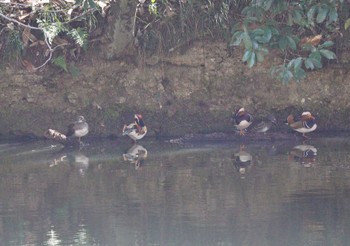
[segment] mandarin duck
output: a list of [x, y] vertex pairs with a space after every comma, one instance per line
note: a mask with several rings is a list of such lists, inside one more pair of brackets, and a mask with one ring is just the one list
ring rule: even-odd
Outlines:
[[277, 120], [274, 115], [271, 114], [267, 116], [266, 119], [264, 119], [258, 122], [257, 120], [256, 123], [257, 124], [252, 125], [252, 131], [255, 132], [261, 133], [265, 133], [274, 125], [278, 126], [277, 125]]
[[298, 162], [304, 166], [305, 167], [311, 167], [316, 161], [317, 154], [317, 150], [314, 146], [310, 145], [306, 145], [304, 144], [302, 145], [298, 145], [293, 147], [293, 149], [289, 152], [288, 157], [289, 160], [293, 160], [292, 159]]
[[128, 153], [123, 154], [123, 157], [124, 161], [129, 161], [129, 162], [134, 164], [135, 165], [135, 169], [139, 169], [143, 164], [145, 159], [147, 159], [148, 154], [147, 149], [146, 150], [143, 146], [135, 144], [126, 152]]
[[253, 118], [251, 114], [249, 113], [242, 107], [235, 112], [232, 118], [232, 122], [233, 122], [237, 130], [241, 131], [239, 132], [240, 136], [246, 135], [245, 134], [245, 130], [252, 124], [253, 120]]
[[314, 131], [317, 127], [316, 120], [315, 118], [310, 112], [306, 111], [301, 114], [300, 119], [299, 118], [296, 122], [294, 119], [294, 117], [293, 115], [289, 115], [287, 118], [287, 124], [294, 130], [301, 133], [304, 138], [309, 138], [304, 134]]
[[89, 128], [84, 116], [79, 116], [77, 121], [74, 122], [68, 125], [68, 128], [66, 136], [70, 139], [76, 137], [74, 138], [78, 138], [79, 143], [81, 144], [81, 137], [82, 137], [88, 134], [89, 130]]
[[234, 153], [234, 164], [237, 170], [240, 174], [245, 174], [247, 169], [252, 163], [252, 156], [249, 152], [245, 151], [245, 146], [240, 146], [240, 148], [238, 152]]
[[135, 114], [134, 117], [134, 122], [129, 124], [130, 125], [124, 125], [122, 133], [123, 136], [126, 135], [130, 137], [134, 142], [141, 139], [145, 136], [147, 132], [147, 128], [145, 125], [141, 114]]

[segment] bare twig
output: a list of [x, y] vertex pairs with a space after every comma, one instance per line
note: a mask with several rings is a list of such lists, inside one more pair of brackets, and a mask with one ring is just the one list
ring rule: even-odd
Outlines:
[[[7, 16], [0, 12], [0, 17], [1, 17], [9, 21], [10, 22], [18, 24], [20, 26], [31, 29], [36, 30], [40, 30], [44, 35], [44, 40], [49, 51], [49, 56], [44, 63], [34, 68], [35, 71], [43, 67], [52, 59], [53, 53], [57, 48], [65, 45], [66, 44], [57, 45], [57, 46], [53, 48], [50, 43], [47, 35], [44, 28], [32, 26], [28, 24], [25, 24], [13, 18]], [[89, 10], [85, 12], [80, 15], [75, 17], [69, 21], [62, 23], [66, 24], [73, 21], [78, 19], [94, 11], [96, 9], [89, 9]]]

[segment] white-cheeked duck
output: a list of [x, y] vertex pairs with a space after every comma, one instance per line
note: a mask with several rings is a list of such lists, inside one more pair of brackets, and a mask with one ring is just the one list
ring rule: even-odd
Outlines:
[[317, 127], [316, 120], [315, 118], [310, 112], [306, 111], [307, 112], [303, 112], [298, 120], [295, 120], [293, 115], [289, 115], [287, 118], [287, 124], [294, 130], [298, 132], [302, 133], [302, 134], [304, 138], [309, 138], [304, 134], [309, 133], [315, 131]]
[[129, 136], [135, 143], [138, 140], [142, 139], [147, 133], [147, 128], [144, 122], [141, 114], [135, 114], [134, 117], [134, 122], [129, 124], [130, 125], [124, 125], [122, 133], [123, 137], [125, 135]]
[[240, 131], [239, 133], [241, 136], [245, 135], [245, 131], [252, 123], [254, 119], [253, 118], [251, 114], [249, 113], [242, 107], [235, 112], [232, 118], [232, 122], [233, 122], [236, 128], [236, 129]]

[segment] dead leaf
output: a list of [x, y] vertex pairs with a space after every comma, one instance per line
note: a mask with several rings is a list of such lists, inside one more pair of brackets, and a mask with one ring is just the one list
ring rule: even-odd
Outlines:
[[30, 38], [30, 32], [31, 32], [30, 28], [26, 27], [22, 33], [22, 38], [23, 46], [26, 47], [27, 47], [30, 39], [29, 36]]
[[29, 16], [30, 16], [31, 13], [27, 13], [23, 14], [19, 17], [17, 18], [21, 21], [25, 19]]
[[318, 35], [317, 35], [310, 37], [305, 37], [299, 42], [299, 46], [302, 47], [308, 44], [315, 46], [317, 46], [320, 42], [322, 38], [322, 35], [320, 34]]
[[33, 73], [37, 70], [36, 69], [34, 65], [30, 62], [26, 60], [23, 60], [22, 63], [24, 67], [25, 67], [28, 72]]

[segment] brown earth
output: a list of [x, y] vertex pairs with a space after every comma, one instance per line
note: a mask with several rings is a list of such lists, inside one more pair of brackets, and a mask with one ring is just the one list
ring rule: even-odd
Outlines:
[[56, 71], [31, 74], [22, 70], [8, 68], [0, 73], [0, 87], [1, 91], [0, 104], [0, 133], [3, 137], [13, 135], [28, 135], [43, 136], [44, 131], [50, 128], [65, 132], [66, 126], [79, 115], [84, 115], [90, 126], [90, 136], [99, 136], [120, 135], [123, 124], [133, 121], [133, 113], [142, 113], [149, 130], [149, 135], [171, 136], [195, 133], [232, 132], [233, 128], [230, 119], [233, 110], [239, 106], [243, 106], [257, 118], [265, 116], [269, 113], [274, 113], [280, 122], [284, 121], [289, 113], [297, 114], [307, 109], [315, 114], [319, 123], [318, 131], [339, 130], [349, 130], [350, 101], [349, 97], [350, 87], [349, 69], [344, 66], [332, 65], [320, 71], [308, 73], [307, 79], [298, 83], [292, 81], [286, 85], [270, 76], [267, 66], [274, 59], [267, 59], [263, 65], [250, 69], [241, 62], [241, 53], [237, 51], [229, 52], [225, 43], [207, 41], [194, 43], [186, 52], [173, 54], [165, 58], [154, 56], [139, 62], [128, 62], [124, 59], [109, 60], [97, 55], [86, 55], [85, 60], [79, 65], [80, 75], [74, 78], [70, 74]]

